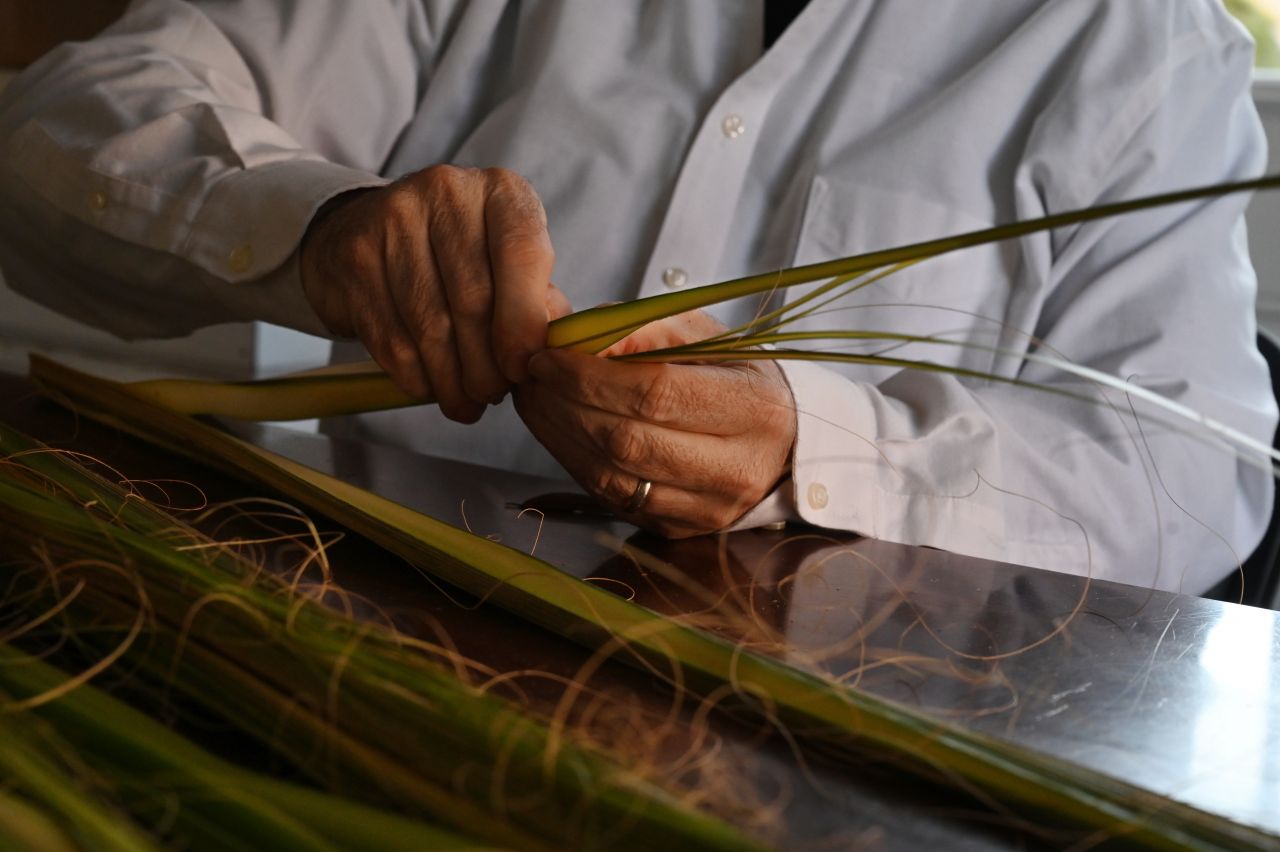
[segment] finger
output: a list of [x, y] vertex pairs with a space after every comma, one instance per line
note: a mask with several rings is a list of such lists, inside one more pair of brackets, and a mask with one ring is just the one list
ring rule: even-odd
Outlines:
[[645, 479], [679, 484], [686, 490], [703, 494], [728, 493], [750, 495], [753, 485], [750, 466], [756, 460], [744, 457], [737, 443], [721, 436], [671, 429], [561, 399], [557, 405], [578, 432], [592, 444], [597, 454], [611, 465]]
[[494, 295], [483, 214], [484, 196], [480, 182], [472, 177], [440, 181], [435, 188], [429, 232], [429, 249], [438, 271], [452, 328], [452, 343], [456, 350], [456, 367], [460, 372], [460, 385], [467, 397], [478, 403], [497, 403], [510, 387], [495, 358], [491, 335]]
[[536, 380], [559, 395], [602, 410], [675, 429], [727, 436], [740, 434], [759, 425], [761, 405], [776, 410], [775, 414], [791, 416], [791, 395], [780, 376], [745, 368], [718, 366], [623, 363], [569, 350], [546, 350], [530, 360], [530, 373]]
[[613, 479], [592, 482], [594, 492], [603, 494], [619, 506], [624, 506], [632, 493], [625, 490], [626, 481], [643, 479], [675, 486], [702, 499], [713, 499], [728, 494], [730, 503], [743, 503], [743, 510], [764, 496], [752, 475], [751, 465], [758, 460], [754, 455], [745, 456], [731, 439], [670, 429], [619, 416], [561, 398], [534, 382], [525, 382], [518, 390], [517, 411], [537, 419], [538, 436], [546, 435], [548, 441], [575, 459], [579, 469], [624, 474], [621, 486]]
[[646, 324], [601, 353], [606, 356], [620, 355], [684, 345], [717, 336], [727, 331], [727, 327], [710, 315], [699, 309]]
[[544, 347], [547, 321], [547, 289], [554, 264], [554, 255], [541, 202], [529, 184], [512, 171], [489, 169], [490, 189], [485, 205], [485, 219], [494, 285], [494, 307], [492, 329], [496, 356], [505, 376], [514, 383], [525, 377], [529, 357]]
[[[612, 508], [619, 517], [669, 538], [685, 538], [717, 531], [733, 524], [749, 507], [740, 507], [721, 495], [709, 495], [694, 493], [666, 483], [654, 482], [641, 508], [634, 512], [626, 511], [625, 505]], [[632, 494], [640, 481], [631, 476], [624, 479], [632, 485]]]
[[[737, 492], [721, 493], [692, 491], [684, 484], [652, 472], [629, 470], [614, 463], [593, 441], [585, 440], [555, 398], [540, 394], [530, 382], [518, 387], [514, 395], [517, 410], [532, 432], [583, 488], [624, 518], [669, 537], [683, 537], [719, 529], [730, 524], [751, 507], [751, 499]], [[624, 511], [644, 478], [652, 482], [649, 495], [637, 512]]]
[[453, 323], [429, 241], [408, 236], [392, 250], [398, 259], [395, 267], [397, 283], [390, 288], [395, 306], [411, 336], [426, 383], [431, 387], [440, 410], [447, 418], [464, 423], [473, 423], [483, 414], [484, 404], [471, 398], [463, 389], [460, 359], [455, 338]]
[[398, 387], [416, 398], [425, 400], [433, 397], [432, 388], [424, 368], [417, 343], [394, 308], [391, 296], [383, 291], [381, 297], [369, 297], [369, 291], [361, 291], [367, 296], [353, 304], [350, 314], [353, 319], [355, 333], [373, 358], [392, 378]]
[[548, 322], [558, 319], [573, 312], [572, 304], [565, 294], [552, 283], [548, 283], [548, 287], [545, 298], [545, 304]]

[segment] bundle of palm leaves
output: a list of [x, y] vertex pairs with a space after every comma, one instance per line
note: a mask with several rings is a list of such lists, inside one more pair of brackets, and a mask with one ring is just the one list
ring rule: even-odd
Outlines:
[[[119, 748], [106, 755], [110, 768], [154, 774], [182, 770], [171, 805], [178, 820], [198, 820], [211, 790], [217, 802], [243, 794], [289, 810], [290, 803], [267, 798], [268, 780], [247, 784], [237, 773], [204, 772], [171, 738], [150, 745], [137, 738], [132, 723], [86, 710], [83, 682], [117, 664], [235, 727], [316, 784], [334, 793], [443, 824], [489, 843], [520, 848], [606, 845], [619, 848], [650, 848], [659, 844], [740, 849], [751, 842], [724, 823], [691, 808], [632, 768], [457, 676], [458, 661], [445, 649], [410, 641], [385, 625], [356, 619], [267, 571], [236, 549], [220, 545], [118, 486], [7, 428], [0, 428], [0, 539], [9, 552], [3, 615], [7, 635], [44, 649], [71, 645], [88, 659], [80, 675], [59, 685], [31, 659], [0, 660], [0, 689], [12, 697], [4, 710], [40, 709], [69, 740]], [[348, 839], [377, 836], [377, 819], [353, 820]], [[218, 827], [226, 831], [249, 816], [241, 813]], [[153, 796], [149, 806], [158, 813], [165, 802]]]

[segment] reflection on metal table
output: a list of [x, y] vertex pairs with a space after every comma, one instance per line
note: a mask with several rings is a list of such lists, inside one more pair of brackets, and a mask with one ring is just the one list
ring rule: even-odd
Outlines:
[[[1054, 754], [1232, 819], [1280, 833], [1280, 614], [811, 529], [757, 531], [677, 542], [660, 540], [608, 519], [520, 510], [523, 502], [572, 486], [361, 443], [272, 427], [229, 425], [252, 442], [476, 533], [536, 554], [570, 574], [799, 665], [828, 672], [844, 682], [972, 728]], [[783, 845], [819, 849], [860, 843], [892, 848], [1022, 848], [1028, 843], [1013, 818], [983, 816], [971, 800], [921, 799], [882, 772], [854, 773], [843, 765], [797, 760], [784, 740], [724, 726], [725, 753], [741, 755], [740, 778], [781, 812]], [[353, 539], [334, 551], [338, 582], [412, 623], [416, 613], [424, 632], [445, 630], [461, 651], [499, 670], [539, 669], [572, 678], [586, 659], [582, 650], [482, 606], [465, 605], [368, 544]], [[134, 477], [189, 478], [216, 500], [241, 495], [244, 487], [35, 400], [21, 381], [0, 381], [0, 418], [55, 446], [71, 446], [99, 455]], [[669, 702], [652, 678], [608, 665], [593, 677], [593, 685], [621, 699], [665, 707]], [[553, 708], [564, 691], [547, 683], [545, 694], [530, 695], [532, 705]]]

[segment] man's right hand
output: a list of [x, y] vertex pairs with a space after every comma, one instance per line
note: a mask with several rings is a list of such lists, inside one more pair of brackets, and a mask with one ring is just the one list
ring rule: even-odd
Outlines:
[[304, 292], [322, 322], [335, 335], [358, 338], [401, 389], [420, 398], [434, 398], [447, 418], [468, 423], [478, 420], [487, 404], [499, 402], [514, 383], [523, 380], [530, 355], [544, 348], [547, 322], [570, 311], [567, 299], [549, 282], [554, 258], [542, 205], [529, 183], [508, 170], [432, 166], [382, 188], [349, 193], [331, 201], [311, 223], [301, 246], [301, 273]]

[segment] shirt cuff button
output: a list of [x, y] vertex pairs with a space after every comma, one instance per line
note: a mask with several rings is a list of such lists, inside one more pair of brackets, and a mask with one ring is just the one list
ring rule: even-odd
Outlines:
[[829, 496], [826, 486], [819, 482], [814, 482], [809, 485], [807, 489], [807, 501], [810, 507], [815, 510], [819, 510], [824, 509], [828, 504], [829, 500]]

